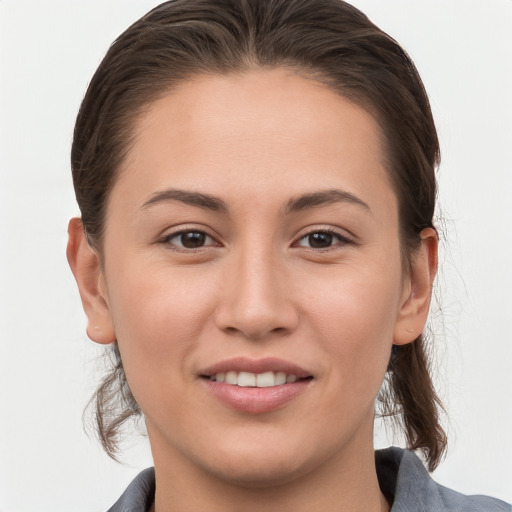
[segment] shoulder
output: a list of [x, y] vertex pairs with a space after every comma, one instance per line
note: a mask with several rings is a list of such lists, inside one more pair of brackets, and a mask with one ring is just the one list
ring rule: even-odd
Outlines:
[[[512, 506], [498, 499], [485, 496], [467, 496], [447, 488], [435, 482], [430, 476], [417, 456], [412, 452], [393, 447], [383, 450], [378, 450], [375, 455], [378, 478], [382, 491], [393, 505], [390, 512], [512, 512]], [[140, 473], [131, 483], [116, 503], [107, 512], [147, 512], [154, 500], [155, 486], [154, 468], [148, 468]]]
[[137, 476], [130, 484], [118, 500], [107, 512], [147, 512], [150, 508], [154, 500], [155, 488], [155, 474], [153, 468], [148, 468], [141, 472]]
[[377, 450], [376, 455], [376, 463], [380, 486], [383, 492], [393, 504], [390, 512], [508, 512], [512, 512], [512, 506], [498, 499], [485, 496], [467, 496], [447, 488], [435, 482], [428, 473], [419, 458], [412, 452], [393, 447], [383, 450]]

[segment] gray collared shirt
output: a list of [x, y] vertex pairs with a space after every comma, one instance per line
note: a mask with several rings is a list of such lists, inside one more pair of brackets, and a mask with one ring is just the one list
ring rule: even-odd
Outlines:
[[[485, 496], [467, 496], [454, 491], [436, 483], [429, 475], [419, 458], [412, 452], [394, 447], [378, 450], [375, 454], [377, 473], [381, 490], [391, 504], [391, 512], [512, 512], [512, 506], [498, 499]], [[148, 468], [140, 473], [132, 482], [116, 503], [107, 512], [147, 512], [153, 503], [155, 491], [155, 476], [153, 468]]]

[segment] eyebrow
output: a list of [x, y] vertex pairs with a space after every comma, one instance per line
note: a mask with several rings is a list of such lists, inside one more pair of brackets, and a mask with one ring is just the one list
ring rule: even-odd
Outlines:
[[154, 194], [142, 205], [141, 209], [146, 209], [151, 206], [161, 203], [176, 201], [189, 205], [205, 209], [222, 213], [228, 213], [228, 205], [222, 200], [212, 195], [197, 192], [193, 192], [175, 189], [168, 189]]
[[[189, 205], [221, 213], [228, 213], [229, 209], [226, 203], [220, 198], [207, 194], [176, 189], [168, 189], [154, 193], [140, 208], [143, 210], [160, 203], [176, 201]], [[286, 202], [285, 207], [285, 213], [293, 213], [302, 211], [313, 208], [341, 202], [348, 202], [362, 207], [370, 211], [368, 204], [356, 196], [346, 191], [335, 189], [329, 189], [303, 194]]]
[[369, 211], [371, 210], [367, 203], [351, 193], [337, 189], [331, 189], [327, 190], [321, 190], [316, 192], [304, 194], [290, 200], [286, 203], [285, 208], [286, 213], [292, 213], [336, 203], [341, 202], [348, 202], [360, 206]]

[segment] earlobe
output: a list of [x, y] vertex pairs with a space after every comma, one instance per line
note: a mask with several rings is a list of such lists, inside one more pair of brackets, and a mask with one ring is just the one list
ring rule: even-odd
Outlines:
[[81, 219], [73, 217], [68, 224], [68, 233], [67, 258], [78, 286], [84, 310], [88, 318], [87, 334], [90, 339], [98, 343], [107, 344], [114, 342], [116, 338], [109, 308], [104, 276], [99, 256], [95, 250], [90, 246], [86, 238]]
[[426, 228], [420, 233], [421, 245], [411, 257], [410, 270], [404, 289], [404, 293], [395, 326], [393, 344], [402, 345], [412, 342], [422, 333], [427, 319], [434, 279], [437, 271], [438, 259], [438, 237], [436, 231], [432, 228]]

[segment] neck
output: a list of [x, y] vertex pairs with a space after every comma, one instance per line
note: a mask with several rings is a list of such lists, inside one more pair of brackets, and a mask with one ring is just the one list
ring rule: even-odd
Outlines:
[[376, 472], [373, 447], [370, 442], [365, 446], [350, 446], [321, 464], [299, 475], [293, 475], [286, 480], [279, 482], [275, 481], [254, 483], [240, 482], [222, 478], [198, 466], [177, 452], [165, 454], [153, 436], [152, 447], [154, 456], [156, 477], [156, 494], [152, 512], [195, 512], [199, 509], [203, 512], [242, 512], [262, 510], [266, 512], [281, 512], [285, 510], [294, 510], [294, 512], [309, 512], [314, 509], [326, 512], [388, 512], [390, 507], [380, 490]]

